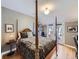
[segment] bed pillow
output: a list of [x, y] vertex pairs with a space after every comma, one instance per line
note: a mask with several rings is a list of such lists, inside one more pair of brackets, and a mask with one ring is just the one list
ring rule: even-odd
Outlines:
[[18, 34], [18, 39], [20, 39], [21, 38], [20, 31]]
[[28, 36], [27, 32], [20, 32], [21, 38], [28, 38]]
[[28, 36], [29, 37], [33, 37], [33, 36], [32, 32], [27, 32]]

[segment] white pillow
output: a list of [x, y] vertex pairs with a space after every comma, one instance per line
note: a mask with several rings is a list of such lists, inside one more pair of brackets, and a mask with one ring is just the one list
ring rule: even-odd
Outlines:
[[21, 37], [20, 33], [18, 33], [18, 39], [22, 38]]
[[33, 37], [33, 36], [32, 32], [27, 32], [28, 37]]

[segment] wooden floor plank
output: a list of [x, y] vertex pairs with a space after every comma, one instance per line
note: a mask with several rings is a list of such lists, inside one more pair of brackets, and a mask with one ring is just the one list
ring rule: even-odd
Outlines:
[[56, 56], [56, 51], [53, 52], [55, 53], [50, 53], [53, 55], [49, 58], [47, 59], [77, 59], [75, 53], [76, 55], [76, 51], [72, 48], [69, 48], [63, 45], [58, 44], [58, 53], [57, 51], [58, 56]]
[[9, 56], [5, 55], [1, 58], [4, 59], [23, 59], [21, 55], [18, 53], [13, 54], [15, 55]]

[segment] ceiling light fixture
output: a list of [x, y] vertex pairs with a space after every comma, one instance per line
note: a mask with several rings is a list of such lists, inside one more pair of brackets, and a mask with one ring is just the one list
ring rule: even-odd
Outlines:
[[48, 15], [50, 11], [49, 11], [48, 7], [47, 9], [46, 7], [44, 11], [45, 15]]

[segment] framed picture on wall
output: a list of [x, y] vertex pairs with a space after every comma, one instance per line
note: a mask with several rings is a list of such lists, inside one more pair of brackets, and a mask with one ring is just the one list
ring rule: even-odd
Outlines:
[[68, 26], [67, 28], [67, 32], [73, 32], [71, 33], [75, 32], [78, 32], [78, 26]]
[[9, 33], [14, 32], [14, 25], [12, 24], [5, 24], [5, 32]]

